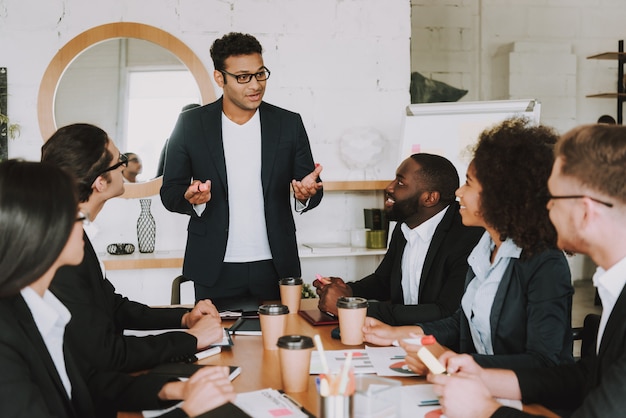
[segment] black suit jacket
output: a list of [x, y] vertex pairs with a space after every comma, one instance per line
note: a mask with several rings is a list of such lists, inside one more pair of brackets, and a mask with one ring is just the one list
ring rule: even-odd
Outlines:
[[[0, 416], [5, 417], [42, 418], [62, 417], [67, 418], [115, 418], [118, 410], [139, 411], [146, 409], [162, 409], [170, 406], [177, 402], [163, 402], [158, 399], [158, 393], [165, 383], [173, 379], [166, 376], [148, 374], [133, 376], [123, 373], [97, 370], [80, 356], [74, 356], [78, 348], [67, 340], [67, 328], [64, 343], [65, 368], [72, 386], [72, 397], [68, 396], [55, 366], [27, 305], [21, 295], [0, 299]], [[161, 417], [187, 417], [181, 409], [175, 409]]]
[[[219, 277], [226, 249], [229, 224], [228, 185], [221, 127], [222, 98], [216, 102], [181, 113], [168, 143], [166, 159], [166, 168], [160, 193], [163, 204], [168, 210], [189, 215], [188, 234], [183, 270], [185, 277], [205, 286], [212, 286]], [[259, 108], [262, 144], [261, 178], [264, 198], [267, 232], [274, 265], [280, 277], [299, 277], [301, 273], [296, 241], [295, 228], [290, 201], [290, 184], [292, 179], [300, 180], [315, 169], [307, 135], [300, 115], [263, 102]], [[190, 183], [190, 179], [211, 180], [211, 199], [199, 218], [192, 205], [184, 199], [184, 194]], [[321, 202], [322, 194], [321, 190], [309, 200], [307, 211], [315, 207]]]
[[[608, 319], [597, 355], [593, 354], [583, 358], [573, 365], [538, 369], [516, 370], [524, 403], [539, 403], [551, 408], [574, 410], [572, 417], [623, 417], [626, 410], [626, 398], [625, 393], [626, 381], [626, 289], [624, 287]], [[523, 412], [501, 407], [494, 416], [501, 417], [527, 416]]]
[[[562, 251], [555, 249], [548, 249], [525, 260], [517, 259], [511, 260], [498, 287], [490, 313], [491, 336], [494, 355], [472, 354], [477, 363], [484, 367], [512, 368], [517, 367], [542, 367], [573, 362], [571, 327], [571, 310], [573, 290], [569, 266]], [[453, 316], [429, 323], [420, 324], [426, 334], [433, 334], [439, 343], [461, 353], [476, 353], [467, 318], [460, 307]], [[470, 268], [467, 275], [467, 285], [476, 277]]]
[[72, 399], [69, 398], [30, 311], [20, 294], [12, 297], [0, 299], [0, 415], [7, 417], [37, 418], [42, 417], [91, 417], [95, 415], [85, 383], [68, 350], [65, 350], [66, 368], [72, 387]]
[[389, 302], [370, 303], [368, 315], [379, 319], [386, 323], [393, 325], [413, 324], [420, 321], [431, 321], [451, 315], [458, 308], [463, 291], [466, 273], [468, 268], [467, 257], [484, 232], [483, 228], [467, 227], [462, 224], [458, 202], [452, 202], [435, 231], [426, 256], [421, 274], [418, 305], [404, 305], [402, 285], [402, 257], [406, 243], [399, 222], [394, 229], [387, 253], [374, 273], [356, 282], [348, 283], [354, 295]]
[[182, 316], [188, 310], [179, 308], [151, 308], [143, 304], [131, 301], [115, 292], [113, 285], [103, 277], [98, 258], [87, 236], [84, 234], [85, 248], [85, 255], [81, 265], [61, 267], [57, 272], [49, 288], [71, 312], [72, 318], [66, 329], [66, 339], [77, 347], [77, 355], [84, 356], [89, 364], [96, 365], [102, 370], [138, 371], [147, 369], [164, 362], [188, 360], [197, 350], [197, 339], [185, 332], [172, 332], [154, 336], [142, 337], [128, 337], [121, 334], [124, 329], [157, 329], [180, 328]]

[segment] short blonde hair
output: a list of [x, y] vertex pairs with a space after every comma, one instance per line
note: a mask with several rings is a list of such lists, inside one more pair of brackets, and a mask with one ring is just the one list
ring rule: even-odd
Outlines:
[[562, 174], [577, 178], [584, 186], [626, 203], [626, 127], [621, 125], [594, 124], [579, 126], [562, 135], [555, 147], [555, 157], [562, 158]]

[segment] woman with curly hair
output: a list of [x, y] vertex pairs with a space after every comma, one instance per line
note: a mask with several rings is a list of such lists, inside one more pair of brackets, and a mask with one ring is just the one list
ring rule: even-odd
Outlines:
[[[390, 327], [368, 317], [364, 328], [367, 342], [385, 344], [415, 335], [432, 334], [440, 344], [458, 352], [470, 353], [480, 366], [505, 368], [522, 367], [540, 367], [572, 362], [571, 309], [573, 290], [569, 268], [563, 252], [556, 248], [556, 231], [550, 222], [547, 209], [547, 183], [553, 162], [553, 147], [559, 137], [553, 130], [544, 126], [532, 126], [527, 119], [513, 118], [482, 132], [467, 171], [466, 182], [456, 192], [464, 225], [485, 227], [485, 233], [468, 258], [469, 269], [466, 280], [466, 288], [459, 309], [452, 316], [436, 321], [403, 327]], [[428, 371], [415, 354], [419, 346], [399, 342], [408, 354], [406, 360], [410, 369], [422, 375]]]

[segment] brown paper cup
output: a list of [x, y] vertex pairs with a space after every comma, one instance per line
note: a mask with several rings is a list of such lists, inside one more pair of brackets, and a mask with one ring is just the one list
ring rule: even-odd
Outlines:
[[262, 305], [259, 308], [259, 317], [260, 321], [263, 345], [264, 349], [269, 350], [278, 350], [277, 343], [278, 338], [284, 335], [286, 324], [286, 316], [288, 312], [288, 307], [284, 305], [274, 304]]
[[359, 345], [363, 343], [363, 337], [362, 328], [364, 324], [366, 316], [368, 303], [366, 299], [358, 297], [340, 297], [337, 302], [339, 321], [340, 334], [342, 344], [349, 345]]
[[283, 390], [287, 392], [306, 392], [308, 389], [310, 359], [312, 349], [314, 345], [313, 341], [309, 336], [293, 335], [279, 337], [277, 344], [279, 350], [281, 369], [281, 374], [283, 385]]
[[300, 308], [300, 304], [301, 300], [303, 282], [301, 278], [288, 277], [290, 278], [284, 278], [279, 281], [279, 287], [280, 291], [281, 303], [289, 308], [289, 314], [297, 314]]

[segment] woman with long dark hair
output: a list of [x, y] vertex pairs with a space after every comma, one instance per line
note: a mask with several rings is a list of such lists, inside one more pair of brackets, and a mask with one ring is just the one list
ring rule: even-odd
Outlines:
[[195, 416], [234, 399], [234, 392], [228, 378], [228, 368], [204, 368], [192, 376], [187, 382], [173, 381], [167, 377], [155, 378], [148, 375], [133, 377], [118, 373], [100, 373], [85, 375], [73, 356], [72, 346], [64, 340], [65, 328], [71, 317], [70, 312], [48, 289], [57, 269], [64, 265], [77, 265], [82, 261], [84, 250], [82, 222], [84, 218], [78, 213], [78, 201], [75, 183], [69, 175], [51, 164], [9, 160], [0, 164], [0, 371], [0, 416], [5, 417], [64, 417], [87, 418], [97, 416], [91, 394], [93, 388], [116, 381], [124, 383], [128, 398], [139, 392], [145, 392], [155, 406], [167, 406], [166, 402], [184, 399], [181, 409], [186, 414]]

